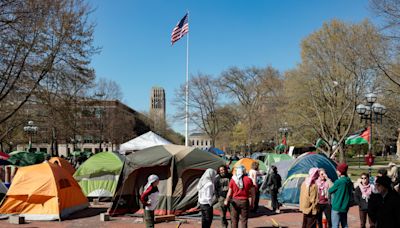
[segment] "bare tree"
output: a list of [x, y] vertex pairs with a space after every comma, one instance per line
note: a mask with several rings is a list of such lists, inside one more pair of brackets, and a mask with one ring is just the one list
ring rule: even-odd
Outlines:
[[[192, 123], [193, 123], [208, 135], [211, 139], [211, 145], [215, 147], [215, 141], [219, 133], [219, 126], [217, 113], [217, 109], [219, 105], [220, 99], [219, 92], [220, 94], [219, 88], [215, 80], [210, 77], [212, 76], [199, 73], [198, 75], [192, 76], [189, 82], [190, 86], [189, 97], [189, 101], [190, 113], [189, 117]], [[180, 108], [180, 110], [185, 110], [184, 107], [185, 103], [184, 98], [185, 87], [186, 86], [182, 85], [180, 90], [176, 91], [176, 95], [175, 102]], [[181, 112], [177, 114], [177, 117], [183, 117], [184, 113]]]
[[356, 106], [367, 90], [373, 90], [376, 76], [378, 71], [369, 52], [381, 46], [379, 35], [374, 27], [366, 21], [360, 24], [346, 24], [335, 20], [325, 24], [322, 28], [309, 36], [302, 43], [302, 63], [294, 70], [287, 73], [286, 92], [288, 99], [287, 113], [290, 118], [290, 123], [297, 127], [302, 137], [308, 137], [307, 142], [314, 143], [317, 138], [322, 138], [327, 146], [325, 151], [328, 155], [332, 154], [336, 144], [343, 161], [344, 157], [343, 145], [346, 137], [353, 126]]
[[[91, 55], [98, 50], [92, 46], [93, 36], [93, 24], [89, 22], [87, 17], [91, 9], [81, 0], [7, 0], [0, 3], [0, 106], [0, 125], [8, 120], [28, 101], [41, 82], [52, 72], [57, 71], [59, 67], [68, 66], [83, 75], [90, 73], [89, 63]], [[9, 109], [2, 109], [5, 105]]]

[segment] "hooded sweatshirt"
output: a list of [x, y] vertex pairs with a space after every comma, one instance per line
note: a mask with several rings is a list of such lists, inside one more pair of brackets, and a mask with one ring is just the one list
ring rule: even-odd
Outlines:
[[341, 176], [335, 181], [333, 185], [329, 190], [329, 194], [333, 195], [332, 196], [332, 210], [340, 212], [347, 212], [350, 206], [350, 202], [352, 195], [353, 188], [353, 184], [350, 178], [346, 176]]

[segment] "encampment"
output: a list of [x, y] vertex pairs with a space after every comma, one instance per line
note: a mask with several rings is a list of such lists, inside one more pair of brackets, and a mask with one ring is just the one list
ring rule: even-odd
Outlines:
[[267, 153], [265, 157], [264, 162], [266, 164], [267, 168], [269, 168], [275, 163], [285, 160], [292, 160], [293, 158], [287, 154]]
[[126, 142], [120, 145], [120, 150], [119, 150], [121, 154], [124, 154], [129, 151], [132, 152], [145, 149], [151, 147], [161, 145], [165, 145], [172, 144], [172, 143], [151, 131], [148, 132]]
[[112, 206], [109, 210], [109, 214], [136, 213], [142, 213], [141, 206], [139, 202], [139, 198], [147, 181], [147, 177], [152, 174], [158, 175], [160, 179], [158, 187], [160, 193], [158, 205], [155, 210], [155, 214], [161, 215], [172, 214], [180, 214], [196, 210], [197, 202], [197, 184], [201, 176], [207, 168], [217, 169], [220, 166], [225, 164], [224, 160], [216, 155], [201, 150], [197, 148], [174, 145], [163, 145], [149, 148], [130, 154], [126, 157], [122, 174], [116, 193], [114, 197]]
[[95, 154], [88, 159], [78, 168], [74, 174], [74, 177], [78, 183], [81, 187], [84, 194], [89, 197], [111, 197], [114, 195], [120, 175], [122, 168], [123, 164], [122, 160], [118, 154], [111, 152], [103, 152]]
[[0, 214], [7, 214], [5, 215], [18, 214], [24, 216], [28, 220], [55, 220], [65, 218], [69, 215], [88, 206], [87, 198], [83, 194], [78, 184], [68, 172], [62, 168], [52, 163], [43, 163], [19, 168], [0, 208]]
[[18, 153], [14, 152], [10, 153], [11, 157], [7, 160], [12, 164], [18, 166], [27, 166], [41, 163], [42, 162], [45, 160], [46, 153], [42, 152], [32, 152], [18, 151]]

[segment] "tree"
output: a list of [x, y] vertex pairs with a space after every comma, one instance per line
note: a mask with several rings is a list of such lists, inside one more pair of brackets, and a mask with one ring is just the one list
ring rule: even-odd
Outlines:
[[[189, 82], [189, 103], [190, 113], [189, 117], [192, 123], [193, 123], [199, 128], [207, 134], [211, 139], [211, 146], [215, 146], [215, 142], [220, 130], [219, 127], [219, 120], [217, 114], [217, 110], [220, 101], [219, 88], [217, 84], [216, 80], [212, 79], [210, 75], [203, 74], [199, 73], [198, 75], [192, 76]], [[182, 85], [180, 90], [176, 91], [175, 103], [179, 106], [178, 110], [185, 110], [184, 106], [185, 104], [184, 98], [185, 96], [185, 85]], [[181, 112], [176, 115], [182, 119], [185, 113]]]
[[304, 39], [302, 43], [302, 61], [296, 69], [287, 72], [286, 79], [287, 113], [290, 118], [289, 122], [294, 125], [296, 130], [302, 138], [310, 143], [314, 143], [317, 138], [322, 138], [327, 146], [323, 151], [330, 155], [334, 152], [333, 148], [337, 143], [341, 161], [344, 159], [343, 143], [352, 128], [355, 115], [355, 108], [367, 90], [375, 90], [375, 79], [379, 72], [370, 55], [371, 51], [378, 51], [382, 44], [380, 36], [374, 27], [368, 21], [358, 24], [348, 24], [335, 20], [329, 23], [325, 23], [322, 28]]
[[90, 57], [98, 50], [92, 46], [94, 25], [87, 20], [90, 9], [82, 0], [6, 0], [1, 2], [0, 7], [0, 110], [0, 125], [8, 120], [28, 101], [43, 79], [49, 76], [49, 74], [67, 66], [82, 75], [91, 74], [90, 63]]
[[282, 83], [280, 73], [271, 67], [263, 68], [250, 67], [244, 69], [240, 69], [236, 67], [232, 67], [222, 73], [220, 79], [220, 85], [224, 92], [231, 98], [238, 102], [242, 124], [241, 128], [246, 127], [245, 131], [247, 134], [245, 141], [249, 144], [265, 137], [265, 135], [270, 131], [267, 130], [273, 120], [271, 117], [271, 122], [266, 118], [272, 111], [275, 112], [275, 109], [278, 102], [276, 102], [282, 88]]

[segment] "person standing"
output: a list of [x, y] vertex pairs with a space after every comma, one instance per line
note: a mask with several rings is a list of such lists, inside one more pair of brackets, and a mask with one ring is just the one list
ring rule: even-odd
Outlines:
[[258, 209], [259, 200], [260, 194], [258, 182], [258, 176], [262, 175], [259, 172], [259, 163], [256, 161], [255, 161], [251, 164], [251, 168], [249, 171], [249, 176], [253, 183], [255, 190], [255, 194], [254, 207], [252, 210], [252, 212], [256, 213]]
[[319, 172], [318, 168], [311, 168], [309, 171], [309, 175], [302, 184], [300, 191], [299, 208], [303, 215], [303, 221], [302, 228], [316, 228], [317, 224], [318, 201], [318, 188], [315, 182], [319, 176]]
[[355, 190], [354, 198], [355, 202], [359, 207], [360, 226], [361, 228], [365, 228], [366, 226], [366, 222], [367, 216], [368, 216], [369, 222], [371, 228], [375, 227], [370, 215], [368, 215], [368, 205], [369, 200], [371, 196], [371, 195], [375, 190], [373, 185], [369, 183], [369, 174], [365, 173], [361, 173], [361, 181], [360, 183]]
[[280, 207], [278, 200], [278, 193], [282, 183], [281, 184], [282, 180], [281, 177], [278, 173], [277, 167], [275, 166], [271, 166], [271, 170], [270, 175], [268, 179], [267, 188], [269, 189], [271, 197], [272, 210], [276, 212], [276, 213], [280, 213], [279, 207]]
[[353, 184], [347, 174], [348, 164], [342, 163], [337, 166], [336, 171], [339, 177], [334, 183], [332, 187], [328, 191], [332, 196], [332, 209], [331, 213], [332, 227], [334, 228], [338, 228], [340, 223], [343, 228], [348, 228], [347, 218], [347, 214], [350, 206], [350, 201], [352, 197]]
[[376, 228], [400, 228], [400, 199], [399, 195], [392, 190], [391, 186], [391, 182], [390, 178], [386, 176], [376, 178], [375, 186], [377, 191], [380, 195], [376, 217]]
[[239, 166], [235, 168], [235, 173], [230, 181], [229, 185], [229, 189], [224, 204], [226, 207], [231, 202], [231, 228], [238, 228], [239, 222], [240, 218], [240, 228], [247, 228], [248, 217], [249, 213], [249, 208], [253, 208], [254, 206], [255, 195], [254, 186], [251, 179], [245, 175], [245, 170], [244, 166]]
[[198, 203], [199, 201], [202, 217], [202, 228], [210, 228], [213, 220], [213, 198], [215, 187], [214, 183], [217, 172], [213, 169], [208, 168], [204, 173], [200, 179], [198, 185], [197, 184], [198, 196]]
[[228, 173], [226, 166], [220, 166], [218, 169], [218, 174], [215, 181], [215, 191], [216, 197], [219, 203], [219, 205], [221, 216], [221, 221], [222, 227], [228, 227], [228, 222], [226, 218], [226, 214], [228, 209], [229, 209], [229, 205], [225, 206], [224, 202], [226, 198], [229, 187], [229, 183], [231, 179], [232, 175], [232, 174]]
[[144, 192], [141, 194], [140, 199], [144, 207], [144, 220], [146, 224], [146, 228], [154, 228], [154, 210], [158, 203], [159, 193], [158, 187], [157, 187], [159, 183], [159, 178], [158, 176], [153, 174], [148, 177], [148, 181], [144, 188]]
[[332, 182], [327, 175], [325, 169], [321, 168], [319, 170], [319, 176], [317, 180], [316, 179], [316, 184], [318, 188], [318, 211], [317, 215], [318, 227], [323, 227], [322, 221], [323, 215], [324, 213], [327, 220], [328, 227], [330, 228], [332, 227], [331, 218], [331, 208], [328, 190], [333, 184]]

